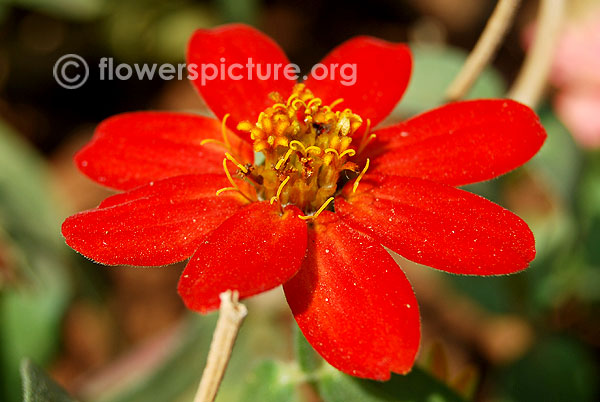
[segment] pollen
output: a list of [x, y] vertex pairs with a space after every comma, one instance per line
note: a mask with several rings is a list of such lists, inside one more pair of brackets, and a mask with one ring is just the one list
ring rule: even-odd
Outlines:
[[[237, 126], [237, 130], [248, 133], [253, 142], [253, 148], [255, 152], [264, 154], [264, 162], [256, 166], [242, 165], [230, 154], [226, 154], [226, 158], [238, 168], [237, 175], [246, 179], [255, 186], [259, 199], [277, 201], [282, 205], [292, 204], [300, 208], [307, 217], [315, 217], [325, 209], [333, 207], [333, 201], [342, 182], [358, 175], [362, 171], [361, 178], [365, 170], [352, 160], [367, 144], [373, 137], [366, 131], [362, 136], [362, 140], [356, 147], [352, 146], [353, 137], [363, 124], [363, 119], [348, 108], [343, 109], [343, 99], [338, 99], [328, 104], [318, 98], [303, 84], [297, 84], [294, 88], [292, 94], [286, 99], [277, 93], [269, 94], [273, 104], [258, 115], [255, 121], [242, 121]], [[224, 135], [224, 143], [228, 139]]]

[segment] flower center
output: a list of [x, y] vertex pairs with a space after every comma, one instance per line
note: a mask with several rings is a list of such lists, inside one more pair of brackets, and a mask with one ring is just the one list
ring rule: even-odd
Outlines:
[[333, 107], [344, 100], [340, 99], [329, 105], [324, 105], [321, 99], [315, 97], [304, 84], [298, 84], [294, 87], [292, 95], [286, 101], [277, 93], [270, 94], [275, 104], [261, 112], [255, 124], [245, 120], [237, 125], [238, 130], [250, 133], [253, 144], [254, 151], [264, 155], [264, 162], [257, 165], [246, 166], [241, 172], [256, 186], [259, 198], [283, 204], [293, 204], [308, 214], [318, 210], [328, 203], [337, 190], [341, 171], [359, 172], [359, 166], [350, 160], [357, 152], [350, 147], [352, 136], [363, 123], [362, 118], [348, 109], [332, 112]]

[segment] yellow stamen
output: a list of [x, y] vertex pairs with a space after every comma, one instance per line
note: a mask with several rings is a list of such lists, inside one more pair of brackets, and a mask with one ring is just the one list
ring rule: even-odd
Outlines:
[[202, 146], [208, 143], [215, 143], [220, 145], [226, 147], [226, 144], [222, 141], [214, 139], [205, 139], [201, 141], [200, 144]]
[[[370, 141], [374, 138], [374, 134], [370, 136], [369, 136], [369, 132], [371, 123], [370, 119], [367, 119], [366, 128], [361, 139], [361, 141], [358, 149], [358, 153], [359, 155], [362, 151]], [[369, 137], [367, 138], [368, 135]], [[370, 137], [373, 136], [372, 138]]]
[[290, 148], [286, 153], [283, 158], [278, 161], [275, 167], [276, 170], [279, 170], [280, 168], [287, 160], [294, 151], [294, 150]]
[[276, 195], [271, 198], [270, 203], [271, 204], [272, 204], [277, 200], [279, 200], [279, 198], [284, 187], [290, 179], [290, 176], [288, 176], [280, 185], [278, 188]]
[[355, 193], [358, 187], [360, 181], [366, 172], [369, 167], [370, 161], [371, 160], [367, 158], [365, 166], [357, 178], [353, 186], [353, 193]]
[[228, 139], [226, 132], [227, 132], [226, 122], [230, 115], [228, 112], [223, 118], [221, 125], [221, 130], [225, 145], [228, 150], [232, 150], [231, 146]]
[[340, 155], [338, 151], [332, 148], [327, 148], [326, 150], [325, 148], [325, 153], [326, 153], [330, 152], [335, 153], [338, 158], [340, 157]]
[[295, 150], [298, 151], [298, 149], [296, 148], [294, 148], [294, 146], [298, 146], [300, 147], [303, 154], [306, 154], [306, 149], [303, 143], [297, 140], [294, 140], [290, 142], [289, 145], [290, 148]]
[[351, 157], [355, 155], [356, 153], [357, 152], [352, 149], [347, 149], [339, 155], [339, 158], [341, 158], [347, 155]]
[[301, 219], [305, 220], [316, 219], [320, 214], [334, 199], [333, 195], [327, 199], [322, 205], [313, 215], [305, 216], [297, 216]]
[[298, 98], [299, 94], [298, 93], [294, 93], [288, 98], [287, 103], [288, 108], [292, 103], [294, 99]]
[[312, 106], [316, 104], [319, 105], [322, 103], [322, 102], [320, 98], [314, 98], [310, 100], [306, 107], [306, 109], [305, 113], [308, 113], [311, 109]]
[[343, 102], [345, 100], [342, 98], [340, 98], [334, 101], [329, 105], [329, 109], [332, 109], [336, 106]]
[[223, 168], [226, 175], [229, 181], [232, 185], [232, 187], [228, 187], [217, 190], [216, 194], [217, 196], [226, 191], [234, 190], [238, 192], [245, 198], [249, 201], [252, 202], [252, 201], [247, 195], [243, 193], [237, 184], [233, 179], [227, 167], [227, 158], [223, 158]]
[[234, 187], [226, 187], [221, 189], [220, 189], [216, 191], [216, 195], [218, 196], [222, 193], [226, 191], [238, 191], [239, 193], [239, 189]]
[[299, 99], [295, 99], [292, 103], [291, 107], [295, 109], [299, 109], [300, 108], [296, 105], [299, 103], [300, 104], [306, 109], [307, 107], [306, 103], [303, 100]]
[[232, 156], [227, 152], [225, 154], [226, 158], [230, 160], [233, 163], [244, 173], [248, 173], [248, 169], [240, 163]]
[[285, 104], [281, 103], [277, 103], [272, 106], [273, 109], [277, 109], [277, 108], [281, 109], [285, 111], [287, 108], [287, 106]]

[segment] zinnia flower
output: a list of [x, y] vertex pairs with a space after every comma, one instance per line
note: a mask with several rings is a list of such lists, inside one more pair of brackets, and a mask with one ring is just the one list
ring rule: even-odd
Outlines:
[[[100, 123], [91, 142], [74, 157], [81, 171], [100, 184], [125, 192], [107, 198], [97, 208], [68, 217], [62, 229], [68, 245], [97, 262], [109, 265], [161, 266], [190, 258], [179, 282], [178, 291], [188, 308], [204, 313], [217, 309], [220, 293], [231, 288], [244, 298], [282, 285], [297, 324], [313, 347], [335, 368], [355, 376], [384, 380], [393, 372], [406, 373], [411, 369], [419, 346], [420, 326], [418, 306], [411, 285], [384, 246], [415, 262], [452, 273], [479, 275], [509, 274], [524, 269], [535, 256], [534, 239], [529, 227], [509, 210], [455, 187], [493, 178], [524, 164], [543, 144], [546, 134], [530, 108], [510, 100], [481, 100], [449, 104], [393, 126], [370, 131], [395, 107], [408, 83], [412, 60], [407, 46], [359, 36], [337, 47], [321, 62], [326, 66], [345, 63], [357, 64], [355, 85], [342, 85], [337, 77], [309, 78], [301, 84], [284, 79], [229, 78], [193, 83], [219, 120], [192, 114], [157, 112], [126, 113]], [[219, 65], [223, 57], [228, 63], [289, 64], [282, 50], [264, 34], [242, 24], [195, 32], [188, 48], [188, 63]]]

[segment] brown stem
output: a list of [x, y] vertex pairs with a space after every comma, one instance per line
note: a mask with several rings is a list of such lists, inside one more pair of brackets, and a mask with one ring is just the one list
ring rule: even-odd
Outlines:
[[213, 402], [215, 398], [231, 355], [232, 349], [240, 327], [247, 313], [246, 307], [242, 304], [238, 303], [238, 292], [229, 290], [220, 294], [221, 303], [220, 310], [220, 315], [216, 325], [207, 360], [207, 363], [195, 397], [193, 402]]
[[495, 54], [513, 20], [516, 11], [520, 4], [520, 0], [499, 0], [495, 9], [477, 43], [467, 59], [461, 70], [449, 87], [446, 92], [446, 97], [448, 101], [455, 101], [465, 96], [483, 70], [487, 65]]
[[565, 0], [540, 0], [540, 7], [538, 13], [538, 24], [536, 29], [534, 42], [527, 56], [519, 74], [508, 95], [509, 97], [532, 107], [536, 106], [545, 88], [546, 82], [551, 66], [556, 42], [561, 28], [564, 11]]

